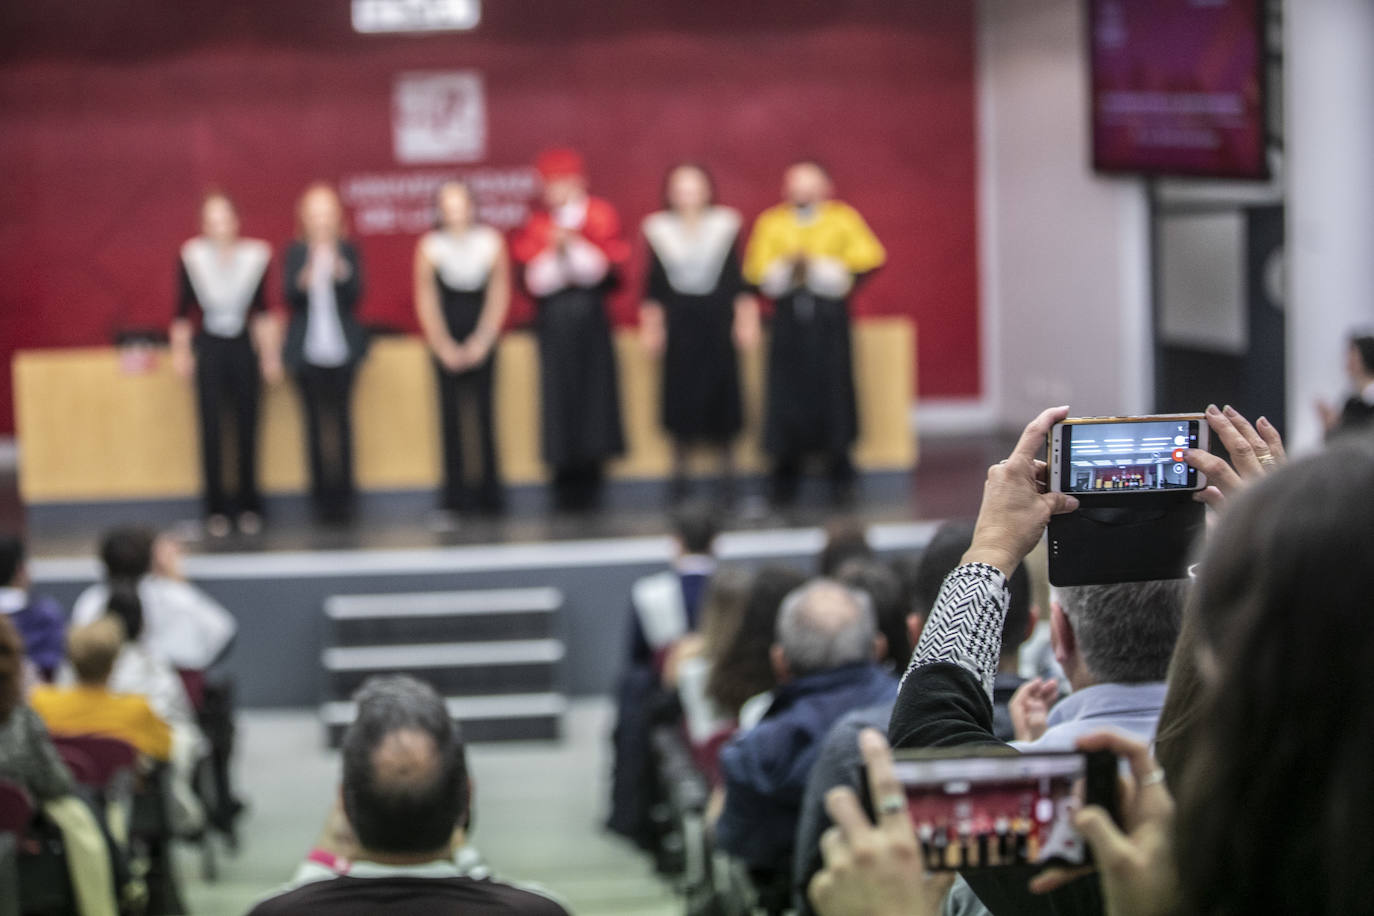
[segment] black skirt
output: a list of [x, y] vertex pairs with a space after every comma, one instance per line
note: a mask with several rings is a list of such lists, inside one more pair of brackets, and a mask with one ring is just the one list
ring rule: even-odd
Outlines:
[[857, 438], [858, 422], [851, 347], [851, 329], [846, 301], [823, 297], [802, 290], [778, 299], [773, 321], [767, 375], [767, 405], [764, 435], [764, 449], [775, 458], [789, 458], [811, 453], [839, 454], [846, 452]]
[[727, 289], [701, 296], [673, 293], [660, 303], [665, 312], [667, 341], [663, 360], [662, 399], [662, 424], [673, 438], [685, 442], [701, 441], [723, 443], [736, 437], [744, 426], [738, 362], [732, 335], [734, 315], [734, 292]]
[[538, 300], [536, 326], [541, 360], [542, 450], [546, 463], [555, 468], [567, 468], [599, 463], [624, 451], [615, 357], [603, 293], [599, 290], [569, 288]]

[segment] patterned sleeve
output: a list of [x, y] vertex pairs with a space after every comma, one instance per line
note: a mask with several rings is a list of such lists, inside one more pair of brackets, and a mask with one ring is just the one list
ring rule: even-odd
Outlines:
[[971, 563], [958, 567], [946, 579], [920, 637], [904, 679], [918, 668], [939, 663], [952, 663], [964, 668], [976, 678], [991, 699], [1001, 651], [1001, 637], [1010, 598], [1006, 580], [1002, 572], [987, 564]]

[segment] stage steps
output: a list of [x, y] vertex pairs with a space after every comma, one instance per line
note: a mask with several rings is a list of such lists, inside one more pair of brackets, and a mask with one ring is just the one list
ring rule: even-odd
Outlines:
[[428, 682], [445, 697], [451, 715], [460, 723], [466, 741], [541, 740], [558, 738], [567, 705], [563, 674], [565, 646], [558, 630], [564, 595], [556, 588], [512, 588], [504, 589], [337, 595], [328, 596], [323, 604], [327, 627], [321, 659], [325, 687], [320, 716], [330, 746], [337, 747], [357, 711], [350, 697], [364, 681], [376, 674], [407, 673]]

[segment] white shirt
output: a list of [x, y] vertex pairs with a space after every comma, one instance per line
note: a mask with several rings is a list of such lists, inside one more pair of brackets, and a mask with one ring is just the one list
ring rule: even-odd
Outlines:
[[304, 350], [304, 357], [308, 365], [330, 368], [343, 365], [348, 360], [348, 346], [340, 319], [335, 291], [335, 274], [338, 257], [337, 249], [329, 247], [312, 252], [309, 262], [308, 310]]
[[[237, 624], [232, 614], [207, 594], [191, 584], [154, 575], [147, 575], [138, 583], [138, 593], [143, 606], [144, 630], [140, 641], [156, 656], [177, 669], [204, 670], [217, 658], [236, 633]], [[72, 610], [71, 623], [76, 626], [88, 624], [104, 615], [109, 598], [109, 587], [100, 582], [88, 588], [79, 596]]]

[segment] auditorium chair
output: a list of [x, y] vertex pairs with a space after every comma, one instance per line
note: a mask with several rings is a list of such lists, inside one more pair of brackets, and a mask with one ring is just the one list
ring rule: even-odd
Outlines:
[[44, 914], [66, 914], [74, 911], [74, 902], [61, 835], [56, 827], [42, 818], [26, 792], [16, 784], [0, 779], [0, 888], [15, 888], [18, 893], [0, 893], [0, 916], [40, 916]]

